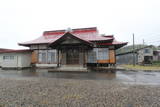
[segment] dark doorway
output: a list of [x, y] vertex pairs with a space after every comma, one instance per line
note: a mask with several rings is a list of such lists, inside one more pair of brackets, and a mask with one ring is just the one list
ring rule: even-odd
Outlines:
[[75, 65], [79, 64], [79, 50], [77, 49], [68, 49], [66, 53], [66, 63], [69, 64]]
[[151, 56], [144, 56], [144, 64], [151, 64], [153, 59], [153, 57]]

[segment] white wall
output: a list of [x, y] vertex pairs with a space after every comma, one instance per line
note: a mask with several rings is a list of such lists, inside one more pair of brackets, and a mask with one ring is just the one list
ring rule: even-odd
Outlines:
[[0, 68], [2, 66], [3, 58], [0, 54]]
[[[27, 53], [6, 53], [0, 54], [0, 60], [2, 69], [3, 68], [19, 68], [26, 67], [30, 67], [31, 59], [31, 52]], [[4, 56], [14, 56], [14, 59], [8, 59], [4, 60], [3, 57]]]
[[[17, 56], [20, 56], [14, 53], [4, 53], [2, 54], [1, 55], [2, 60], [1, 67], [18, 67], [20, 65], [18, 64], [19, 58], [18, 60], [19, 57]], [[12, 60], [8, 59], [4, 60], [3, 57], [4, 56], [14, 56], [14, 59], [10, 59]]]
[[23, 53], [25, 54], [21, 54], [21, 67], [30, 67], [31, 65], [30, 66], [31, 62], [31, 53]]
[[[138, 63], [140, 63], [144, 61], [144, 56], [153, 56], [153, 49], [151, 48], [145, 48], [138, 51]], [[147, 53], [145, 53], [145, 49], [148, 49], [150, 51]]]

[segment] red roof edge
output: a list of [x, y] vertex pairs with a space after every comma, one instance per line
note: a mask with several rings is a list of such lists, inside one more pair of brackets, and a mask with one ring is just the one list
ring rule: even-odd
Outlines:
[[28, 49], [22, 49], [20, 50], [8, 50], [0, 51], [0, 53], [14, 53], [17, 52], [15, 53], [26, 52], [32, 52], [32, 50]]
[[[97, 27], [90, 27], [88, 28], [82, 28], [72, 29], [72, 33], [82, 33], [89, 32], [93, 32], [97, 31]], [[66, 30], [55, 30], [51, 31], [45, 31], [43, 34], [44, 36], [49, 35], [58, 35], [66, 33]]]
[[12, 49], [0, 48], [0, 51], [12, 50], [14, 49]]
[[56, 30], [54, 31], [44, 31], [43, 35], [45, 36], [48, 35], [58, 35], [66, 33], [65, 32], [65, 30]]

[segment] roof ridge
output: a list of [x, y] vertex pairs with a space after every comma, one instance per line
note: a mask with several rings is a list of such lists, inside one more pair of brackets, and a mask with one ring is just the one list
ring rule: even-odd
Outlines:
[[[93, 31], [97, 31], [97, 27], [89, 27], [87, 28], [80, 28], [72, 29], [72, 32], [76, 33], [77, 32], [78, 33], [80, 32], [91, 31], [89, 30]], [[44, 37], [46, 35], [58, 34], [56, 35], [61, 34], [63, 34], [67, 31], [63, 29], [64, 30], [58, 30], [44, 31], [43, 33]]]

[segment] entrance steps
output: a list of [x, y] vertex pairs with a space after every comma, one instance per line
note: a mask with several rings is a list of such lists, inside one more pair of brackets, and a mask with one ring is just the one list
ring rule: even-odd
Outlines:
[[63, 66], [56, 68], [51, 71], [68, 71], [81, 72], [87, 72], [88, 70], [88, 69], [82, 66]]

